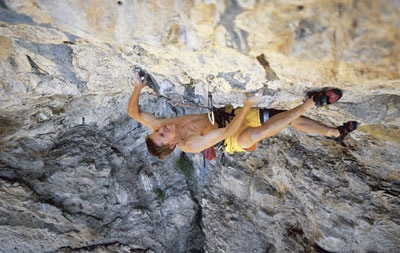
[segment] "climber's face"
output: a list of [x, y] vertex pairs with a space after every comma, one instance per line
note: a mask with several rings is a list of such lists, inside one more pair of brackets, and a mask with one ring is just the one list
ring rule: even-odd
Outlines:
[[174, 124], [168, 124], [162, 126], [157, 130], [150, 134], [150, 137], [157, 146], [161, 146], [174, 144], [173, 141], [176, 135], [176, 128]]

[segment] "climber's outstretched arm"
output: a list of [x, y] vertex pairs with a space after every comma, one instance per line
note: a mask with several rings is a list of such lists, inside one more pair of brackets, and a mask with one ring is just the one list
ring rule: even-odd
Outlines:
[[153, 114], [145, 112], [140, 110], [139, 103], [139, 96], [142, 89], [142, 88], [146, 86], [146, 84], [142, 82], [138, 77], [134, 81], [135, 87], [133, 92], [129, 100], [128, 105], [127, 114], [132, 118], [136, 120], [145, 126], [149, 128], [152, 132], [160, 128], [161, 124], [160, 119], [154, 116]]

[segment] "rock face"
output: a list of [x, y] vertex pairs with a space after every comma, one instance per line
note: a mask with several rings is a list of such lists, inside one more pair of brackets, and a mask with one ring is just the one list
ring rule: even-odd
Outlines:
[[[398, 0], [255, 1], [249, 0], [215, 1], [120, 1], [2, 0], [0, 4], [0, 232], [1, 252], [398, 252], [400, 248], [400, 20], [400, 5]], [[161, 96], [190, 104], [207, 105], [207, 93], [214, 90], [214, 106], [241, 105], [242, 92], [264, 87], [264, 94], [257, 106], [288, 109], [300, 104], [306, 91], [332, 86], [345, 90], [340, 103], [311, 111], [307, 116], [336, 127], [349, 120], [356, 120], [362, 125], [341, 144], [323, 137], [298, 132], [288, 128], [276, 136], [262, 141], [255, 152], [227, 155], [225, 165], [218, 159], [205, 163], [201, 154], [182, 154], [177, 150], [164, 162], [150, 156], [145, 149], [144, 138], [149, 132], [146, 128], [126, 115], [127, 102], [133, 88], [131, 77], [135, 65], [151, 73], [153, 85], [144, 89], [140, 102], [143, 109], [163, 118], [207, 111], [200, 108], [177, 106]]]

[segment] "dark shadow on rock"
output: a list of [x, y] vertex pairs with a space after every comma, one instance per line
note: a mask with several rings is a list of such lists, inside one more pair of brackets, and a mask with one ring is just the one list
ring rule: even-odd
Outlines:
[[5, 1], [1, 1], [0, 4], [0, 21], [3, 22], [10, 24], [26, 24], [31, 25], [35, 24], [35, 23], [32, 18], [24, 14], [17, 13], [8, 9], [7, 5], [3, 2]]

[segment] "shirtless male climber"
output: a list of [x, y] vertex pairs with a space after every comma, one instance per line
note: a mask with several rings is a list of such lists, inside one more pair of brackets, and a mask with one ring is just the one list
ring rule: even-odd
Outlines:
[[[140, 78], [135, 78], [135, 88], [129, 100], [127, 114], [131, 117], [150, 129], [152, 133], [146, 137], [146, 142], [148, 150], [151, 154], [156, 156], [160, 159], [164, 159], [178, 146], [182, 151], [192, 153], [198, 153], [224, 140], [225, 151], [229, 153], [249, 151], [254, 150], [258, 142], [266, 138], [276, 135], [286, 127], [290, 126], [303, 132], [319, 134], [324, 136], [333, 138], [338, 141], [342, 141], [348, 133], [356, 129], [357, 125], [357, 121], [350, 121], [337, 128], [329, 127], [302, 115], [312, 108], [334, 103], [338, 101], [342, 95], [341, 91], [336, 89], [314, 93], [302, 104], [290, 110], [286, 111], [258, 108], [252, 107], [256, 101], [257, 96], [244, 97], [244, 107], [231, 110], [229, 108], [227, 113], [225, 109], [220, 108], [215, 111], [215, 118], [218, 124], [213, 125], [210, 121], [207, 113], [201, 114], [191, 114], [173, 118], [157, 118], [153, 114], [139, 110], [139, 96], [142, 88], [146, 86], [146, 82], [140, 81]], [[223, 119], [218, 115], [224, 115]]]

